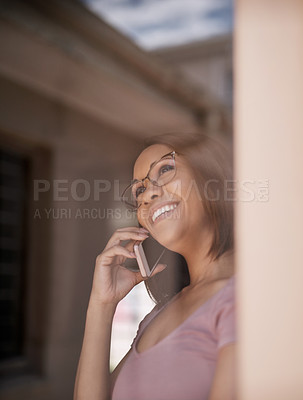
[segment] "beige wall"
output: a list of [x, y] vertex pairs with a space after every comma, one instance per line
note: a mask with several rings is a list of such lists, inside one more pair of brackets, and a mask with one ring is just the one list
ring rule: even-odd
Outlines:
[[238, 251], [237, 261], [238, 275], [239, 331], [240, 340], [239, 355], [239, 400], [299, 400], [303, 398], [303, 315], [302, 311], [303, 297], [302, 285], [303, 279], [302, 235], [303, 217], [302, 205], [303, 189], [303, 160], [302, 156], [303, 142], [303, 75], [303, 2], [299, 0], [238, 0], [236, 10], [235, 59], [236, 93], [235, 146], [236, 180], [253, 179], [269, 179], [269, 200], [265, 202], [239, 202], [236, 212], [236, 239]]

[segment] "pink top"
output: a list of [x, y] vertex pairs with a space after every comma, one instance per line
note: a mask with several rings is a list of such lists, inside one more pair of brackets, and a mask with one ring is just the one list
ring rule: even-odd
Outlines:
[[154, 346], [141, 353], [137, 352], [136, 345], [145, 328], [161, 309], [154, 308], [140, 323], [136, 336], [131, 346], [131, 350], [117, 378], [113, 391], [112, 400], [207, 400], [210, 390], [215, 370], [218, 350], [225, 345], [236, 341], [235, 322], [235, 277], [231, 277], [225, 286], [209, 299], [192, 314], [179, 326], [167, 336]]

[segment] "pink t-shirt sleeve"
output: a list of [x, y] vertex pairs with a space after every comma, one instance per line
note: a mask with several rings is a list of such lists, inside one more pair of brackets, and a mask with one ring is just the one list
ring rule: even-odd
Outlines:
[[236, 312], [235, 291], [233, 286], [229, 286], [225, 288], [223, 296], [220, 297], [216, 303], [214, 312], [215, 320], [215, 331], [217, 339], [217, 347], [218, 349], [230, 343], [236, 342], [237, 338], [236, 333]]

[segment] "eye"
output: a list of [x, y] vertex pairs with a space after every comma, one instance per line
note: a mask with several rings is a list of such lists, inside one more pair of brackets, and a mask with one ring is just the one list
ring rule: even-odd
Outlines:
[[135, 196], [136, 200], [145, 190], [145, 187], [144, 186], [140, 186], [136, 188], [135, 192]]
[[172, 165], [166, 164], [168, 165], [164, 165], [160, 168], [159, 172], [159, 176], [161, 176], [163, 174], [172, 170], [174, 170], [174, 165]]

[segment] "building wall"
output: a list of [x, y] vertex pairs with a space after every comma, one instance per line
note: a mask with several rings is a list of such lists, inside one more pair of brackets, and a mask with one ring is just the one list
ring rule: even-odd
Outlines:
[[230, 34], [213, 38], [184, 45], [171, 47], [153, 51], [152, 54], [156, 56], [165, 63], [176, 69], [192, 83], [201, 90], [205, 91], [218, 101], [225, 105], [231, 110], [233, 93], [232, 94], [233, 80], [232, 51], [232, 36]]
[[[203, 93], [195, 93], [170, 70], [158, 65], [151, 55], [146, 54], [75, 2], [43, 1], [24, 2], [13, 1], [0, 4], [0, 131], [1, 149], [27, 159], [29, 166], [26, 193], [26, 231], [24, 242], [26, 251], [21, 261], [23, 272], [22, 286], [25, 290], [23, 300], [24, 311], [23, 350], [16, 358], [0, 362], [0, 369], [5, 372], [0, 389], [2, 399], [60, 400], [71, 398], [84, 329], [85, 316], [92, 280], [95, 258], [102, 250], [115, 229], [133, 223], [117, 199], [118, 194], [131, 177], [132, 165], [142, 146], [145, 137], [170, 131], [199, 131], [207, 123], [209, 115], [217, 117], [216, 122], [225, 119], [222, 110]], [[38, 179], [40, 187], [49, 184], [50, 188], [39, 194], [34, 189]], [[92, 191], [86, 200], [81, 200], [84, 184]], [[101, 193], [94, 191], [94, 183], [101, 180]], [[149, 305], [145, 306], [136, 315], [137, 320]], [[78, 182], [77, 191], [73, 185]]]
[[[106, 212], [121, 208], [119, 202], [115, 201], [113, 187], [106, 193], [97, 194], [94, 201], [93, 185], [95, 180], [103, 180], [113, 185], [115, 179], [126, 182], [130, 177], [132, 160], [142, 145], [137, 140], [115, 133], [93, 120], [85, 116], [60, 107], [34, 94], [4, 83], [1, 86], [1, 102], [7, 106], [2, 108], [1, 129], [1, 148], [25, 156], [30, 162], [30, 187], [28, 187], [28, 202], [27, 215], [28, 227], [26, 240], [27, 244], [26, 277], [26, 314], [24, 354], [29, 362], [26, 371], [13, 380], [7, 380], [2, 388], [4, 398], [41, 398], [41, 390], [45, 399], [59, 399], [70, 398], [78, 359], [83, 331], [86, 307], [90, 290], [95, 259], [104, 247], [111, 233], [118, 226], [127, 223], [120, 214], [113, 217]], [[79, 201], [70, 186], [78, 179], [86, 180], [92, 192], [88, 200]], [[42, 180], [50, 182], [51, 190], [40, 195], [38, 200], [34, 201], [34, 180]], [[68, 200], [58, 200], [54, 186], [56, 180], [61, 180], [60, 188], [67, 189], [60, 192], [60, 196]], [[7, 102], [8, 97], [12, 97], [13, 106]], [[81, 189], [79, 185], [77, 194], [81, 196]], [[84, 214], [86, 208], [90, 213]]]

